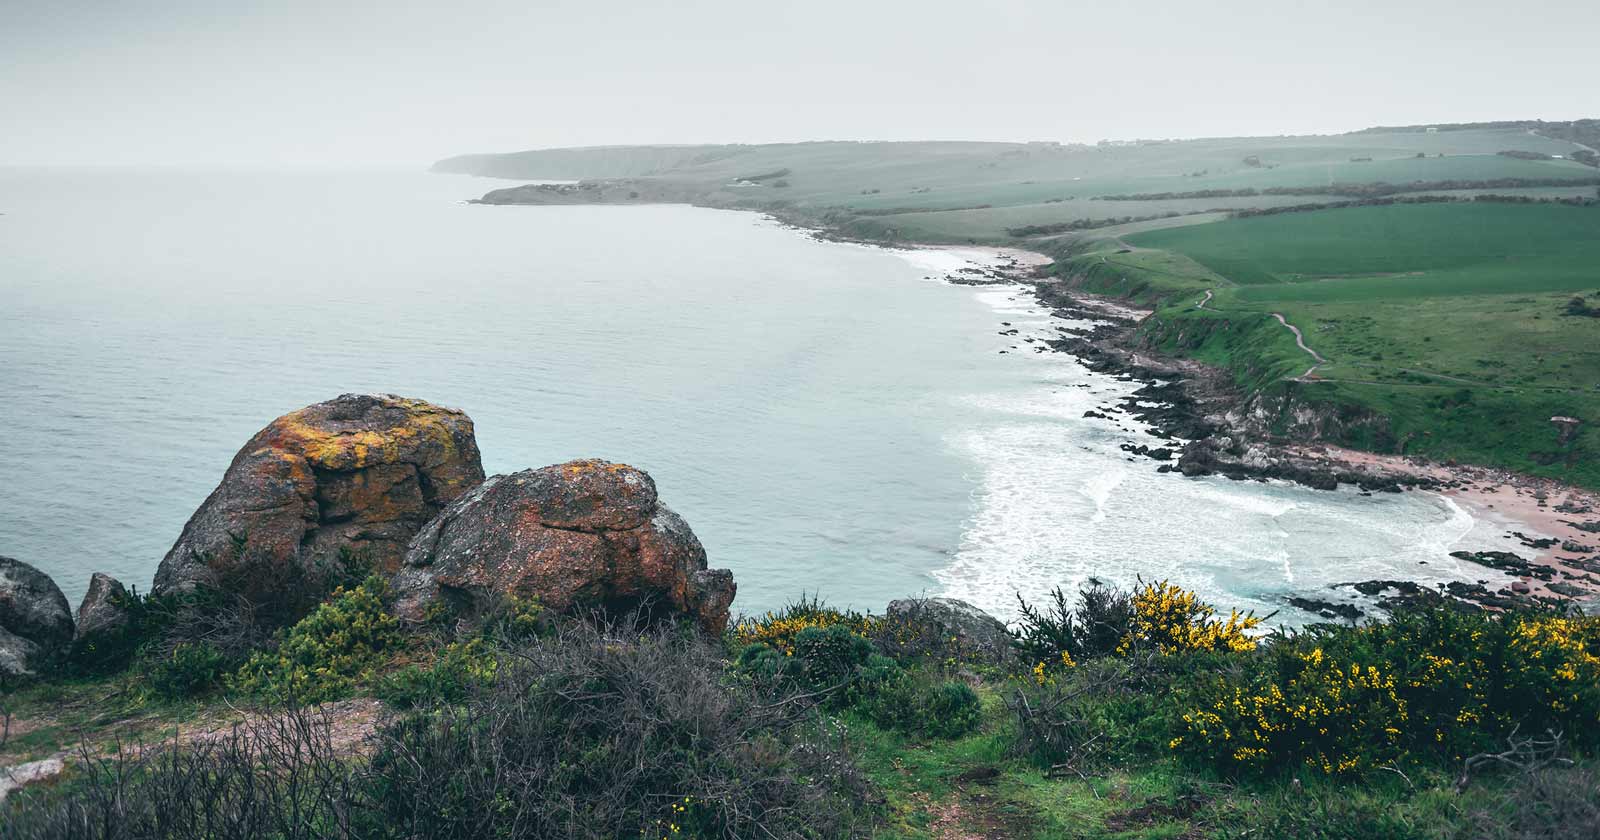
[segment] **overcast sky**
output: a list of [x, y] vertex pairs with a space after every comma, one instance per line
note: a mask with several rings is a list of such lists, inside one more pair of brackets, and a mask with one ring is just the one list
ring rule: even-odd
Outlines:
[[352, 0], [0, 0], [0, 164], [316, 165], [420, 165], [458, 153], [594, 144], [790, 141], [812, 139], [1097, 139], [1337, 132], [1378, 124], [1600, 116], [1600, 4], [1587, 0], [1421, 0], [1149, 2], [875, 0], [735, 0], [652, 2], [485, 0], [428, 3]]

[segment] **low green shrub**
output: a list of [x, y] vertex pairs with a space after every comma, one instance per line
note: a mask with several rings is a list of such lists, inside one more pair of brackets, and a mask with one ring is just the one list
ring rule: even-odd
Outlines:
[[857, 678], [847, 693], [847, 704], [857, 713], [871, 720], [879, 728], [948, 739], [961, 737], [977, 729], [982, 720], [981, 703], [977, 693], [965, 682], [940, 679], [935, 672], [920, 668], [906, 669], [887, 657], [874, 654], [857, 673]]
[[215, 646], [205, 642], [181, 642], [163, 654], [149, 656], [140, 661], [143, 682], [156, 697], [167, 700], [177, 700], [201, 695], [220, 685], [233, 662]]
[[728, 680], [719, 651], [688, 634], [639, 627], [574, 625], [549, 638], [538, 638], [512, 650], [491, 684], [474, 690], [457, 706], [409, 716], [387, 730], [369, 771], [373, 804], [389, 837], [516, 838], [730, 837], [845, 838], [869, 836], [875, 824], [870, 787], [792, 686], [775, 694], [756, 681]]
[[921, 713], [916, 702], [921, 683], [916, 674], [903, 668], [892, 659], [879, 655], [873, 655], [858, 673], [856, 681], [849, 689], [846, 704], [875, 723], [880, 728], [905, 732], [915, 732], [921, 724]]
[[809, 627], [795, 635], [792, 647], [792, 661], [797, 667], [795, 675], [803, 685], [814, 690], [823, 690], [846, 687], [853, 681], [859, 668], [866, 664], [875, 651], [869, 641], [841, 623], [824, 627]]
[[499, 668], [499, 656], [482, 637], [461, 642], [448, 644], [427, 664], [410, 664], [376, 678], [371, 686], [373, 696], [398, 709], [420, 708], [438, 704], [452, 704], [461, 702], [474, 690], [492, 681]]
[[257, 652], [241, 666], [232, 679], [232, 686], [240, 692], [305, 703], [323, 702], [343, 696], [356, 685], [370, 678], [386, 653], [401, 644], [398, 622], [384, 607], [385, 582], [374, 575], [353, 590], [336, 589], [333, 597], [283, 633], [275, 650]]
[[506, 595], [493, 602], [482, 614], [478, 622], [477, 632], [480, 637], [499, 643], [515, 643], [548, 634], [553, 628], [551, 616], [537, 599]]
[[814, 596], [801, 598], [774, 612], [769, 612], [759, 617], [738, 619], [730, 630], [731, 640], [734, 646], [742, 649], [755, 644], [764, 644], [784, 654], [791, 654], [795, 638], [806, 630], [840, 626], [858, 636], [869, 636], [879, 620], [851, 611], [841, 611], [826, 605]]
[[916, 698], [916, 704], [922, 714], [923, 721], [922, 730], [935, 737], [951, 739], [963, 736], [977, 729], [981, 722], [982, 716], [980, 699], [972, 687], [962, 681], [948, 680], [925, 687]]

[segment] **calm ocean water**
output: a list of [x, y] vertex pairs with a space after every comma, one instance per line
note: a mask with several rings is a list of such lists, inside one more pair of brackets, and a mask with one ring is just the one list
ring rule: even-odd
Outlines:
[[1443, 555], [1468, 534], [1481, 549], [1500, 530], [1427, 493], [1380, 497], [1155, 474], [1153, 461], [1130, 461], [1117, 445], [1148, 438], [1083, 416], [1133, 389], [998, 333], [1004, 320], [1038, 336], [1058, 326], [1016, 289], [957, 287], [925, 279], [954, 257], [822, 243], [754, 215], [680, 207], [479, 207], [460, 202], [503, 183], [409, 173], [0, 172], [0, 550], [52, 573], [75, 604], [95, 570], [146, 589], [157, 563], [241, 444], [276, 415], [344, 392], [389, 391], [463, 408], [475, 419], [486, 468], [491, 474], [593, 455], [644, 467], [705, 543], [715, 565], [734, 569], [740, 591], [735, 610], [764, 611], [803, 591], [870, 610], [904, 594], [949, 592], [1009, 615], [1018, 590], [1031, 599], [1094, 576], [1121, 582], [1170, 576], [1229, 606], [1278, 609], [1285, 594], [1374, 576], [1433, 580], [1486, 578]]

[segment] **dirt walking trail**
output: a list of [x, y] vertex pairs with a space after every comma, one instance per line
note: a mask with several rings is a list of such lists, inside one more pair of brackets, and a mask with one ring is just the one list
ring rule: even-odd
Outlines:
[[[1300, 329], [1288, 322], [1281, 313], [1274, 312], [1270, 314], [1294, 335], [1297, 346], [1312, 357], [1316, 363], [1306, 370], [1305, 373], [1295, 379], [1306, 379], [1311, 377], [1319, 367], [1328, 363], [1326, 359], [1306, 344]], [[1205, 310], [1208, 302], [1213, 298], [1214, 290], [1207, 290], [1202, 298], [1197, 304], [1196, 309]]]
[[1320, 366], [1327, 364], [1327, 360], [1306, 344], [1300, 329], [1287, 321], [1281, 313], [1275, 312], [1270, 314], [1294, 335], [1297, 346], [1316, 360], [1316, 363], [1297, 379], [1306, 379], [1311, 377]]

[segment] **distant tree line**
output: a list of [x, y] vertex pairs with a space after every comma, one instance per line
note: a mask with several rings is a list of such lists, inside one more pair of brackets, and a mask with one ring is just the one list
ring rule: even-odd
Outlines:
[[734, 182], [742, 181], [746, 182], [757, 183], [768, 180], [783, 178], [791, 174], [790, 168], [782, 168], [773, 171], [749, 175], [735, 176]]
[[921, 213], [952, 212], [968, 210], [975, 210], [990, 209], [994, 206], [990, 204], [977, 204], [979, 205], [932, 207], [898, 207], [853, 209], [849, 211], [852, 215], [873, 217], [897, 215], [908, 213]]
[[[1130, 223], [1177, 217], [1195, 214], [1170, 211], [1162, 214], [1139, 216], [1110, 217], [1098, 219], [1085, 218], [1056, 223], [1015, 227], [1006, 229], [1009, 236], [1016, 238], [1050, 235], [1101, 228]], [[1194, 212], [1220, 212], [1215, 210], [1207, 210]]]
[[1378, 197], [1348, 201], [1315, 203], [1264, 208], [1248, 208], [1231, 211], [1233, 217], [1242, 218], [1353, 207], [1382, 206], [1405, 204], [1463, 203], [1552, 204], [1585, 207], [1600, 206], [1600, 197], [1541, 197], [1513, 195], [1482, 194], [1469, 197], [1433, 195]]
[[1600, 185], [1600, 178], [1501, 178], [1484, 180], [1463, 180], [1417, 181], [1399, 184], [1385, 182], [1363, 183], [1344, 183], [1328, 185], [1230, 189], [1215, 189], [1181, 192], [1169, 192], [1095, 196], [1091, 200], [1114, 201], [1150, 201], [1281, 195], [1334, 195], [1355, 198], [1379, 197], [1404, 193], [1484, 189], [1498, 189], [1589, 186]]

